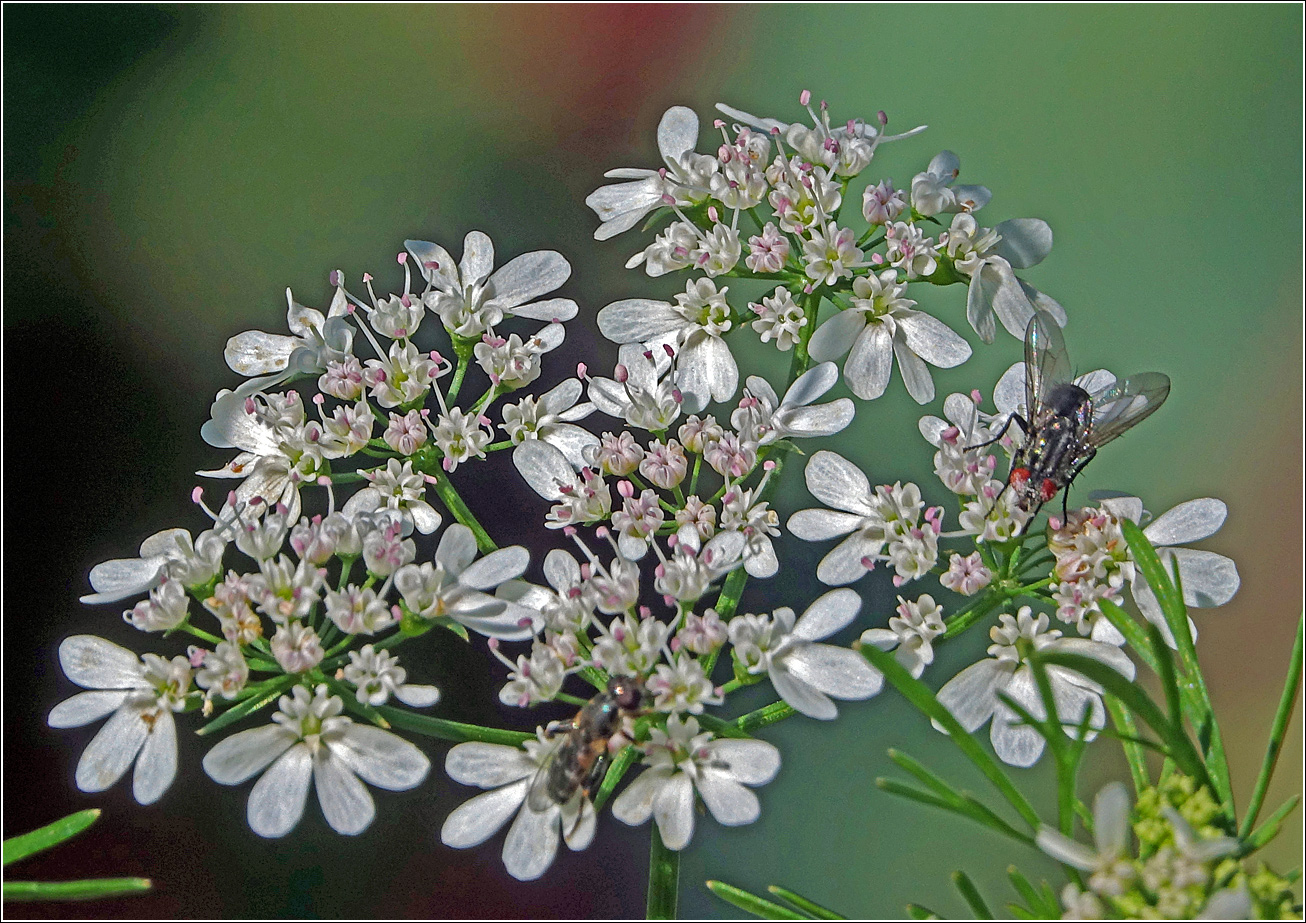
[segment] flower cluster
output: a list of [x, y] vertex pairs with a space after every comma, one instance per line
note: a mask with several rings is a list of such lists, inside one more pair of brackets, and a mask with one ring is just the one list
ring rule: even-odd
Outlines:
[[[1048, 856], [1084, 873], [1084, 889], [1068, 883], [1061, 894], [1065, 919], [1149, 918], [1170, 919], [1284, 919], [1294, 917], [1291, 883], [1264, 868], [1250, 873], [1238, 860], [1242, 844], [1224, 830], [1218, 804], [1188, 776], [1173, 774], [1155, 788], [1145, 789], [1134, 806], [1123, 784], [1111, 782], [1096, 795], [1093, 808], [1094, 847], [1088, 847], [1048, 827], [1041, 828], [1036, 843]], [[1137, 839], [1137, 849], [1131, 847], [1131, 828]]]

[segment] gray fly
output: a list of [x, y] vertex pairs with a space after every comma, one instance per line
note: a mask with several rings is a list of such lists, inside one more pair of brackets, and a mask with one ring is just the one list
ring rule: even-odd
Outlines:
[[[1061, 490], [1066, 490], [1102, 446], [1124, 433], [1158, 409], [1168, 396], [1171, 381], [1164, 373], [1148, 372], [1118, 380], [1091, 393], [1074, 383], [1062, 331], [1051, 317], [1037, 311], [1028, 324], [1025, 339], [1025, 383], [1027, 419], [1014, 411], [990, 444], [1001, 438], [1014, 421], [1025, 434], [1025, 439], [1014, 455], [1007, 484], [1017, 495], [1016, 506], [1032, 515]], [[1066, 498], [1063, 493], [1063, 517], [1066, 513]]]

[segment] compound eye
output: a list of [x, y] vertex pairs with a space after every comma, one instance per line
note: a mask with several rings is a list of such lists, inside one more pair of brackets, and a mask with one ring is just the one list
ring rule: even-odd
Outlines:
[[1024, 467], [1019, 467], [1011, 470], [1009, 478], [1009, 483], [1014, 487], [1019, 488], [1030, 479], [1030, 470]]
[[1055, 482], [1050, 479], [1044, 479], [1041, 485], [1040, 492], [1042, 498], [1045, 502], [1051, 500], [1057, 492], [1058, 488]]

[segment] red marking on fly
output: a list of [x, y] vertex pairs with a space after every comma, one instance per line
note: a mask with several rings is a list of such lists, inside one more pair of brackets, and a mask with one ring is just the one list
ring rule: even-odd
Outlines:
[[1045, 478], [1040, 485], [1040, 496], [1043, 502], [1049, 501], [1054, 497], [1058, 490], [1058, 486], [1055, 481], [1049, 478]]
[[1018, 489], [1030, 478], [1030, 472], [1028, 468], [1022, 467], [1012, 468], [1009, 477], [1009, 484]]

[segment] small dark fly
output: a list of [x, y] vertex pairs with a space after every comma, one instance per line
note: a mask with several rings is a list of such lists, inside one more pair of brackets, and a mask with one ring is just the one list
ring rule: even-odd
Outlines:
[[[1063, 335], [1055, 321], [1040, 311], [1028, 323], [1025, 339], [1025, 384], [1027, 419], [1013, 412], [991, 443], [1002, 437], [1013, 421], [1024, 431], [1025, 439], [1014, 455], [1007, 484], [1017, 494], [1017, 505], [1032, 516], [1060, 490], [1067, 490], [1080, 471], [1092, 460], [1099, 448], [1127, 431], [1158, 409], [1168, 396], [1171, 381], [1164, 373], [1148, 372], [1121, 379], [1091, 393], [1074, 383]], [[1063, 517], [1066, 513], [1066, 498], [1063, 493]]]
[[606, 767], [609, 743], [621, 728], [623, 719], [638, 712], [644, 695], [640, 681], [629, 677], [615, 676], [608, 681], [607, 688], [590, 699], [570, 721], [556, 723], [549, 728], [549, 734], [564, 734], [565, 738], [538, 769], [528, 788], [527, 805], [533, 812], [543, 812], [553, 805], [566, 805], [579, 790], [587, 797], [601, 781]]

